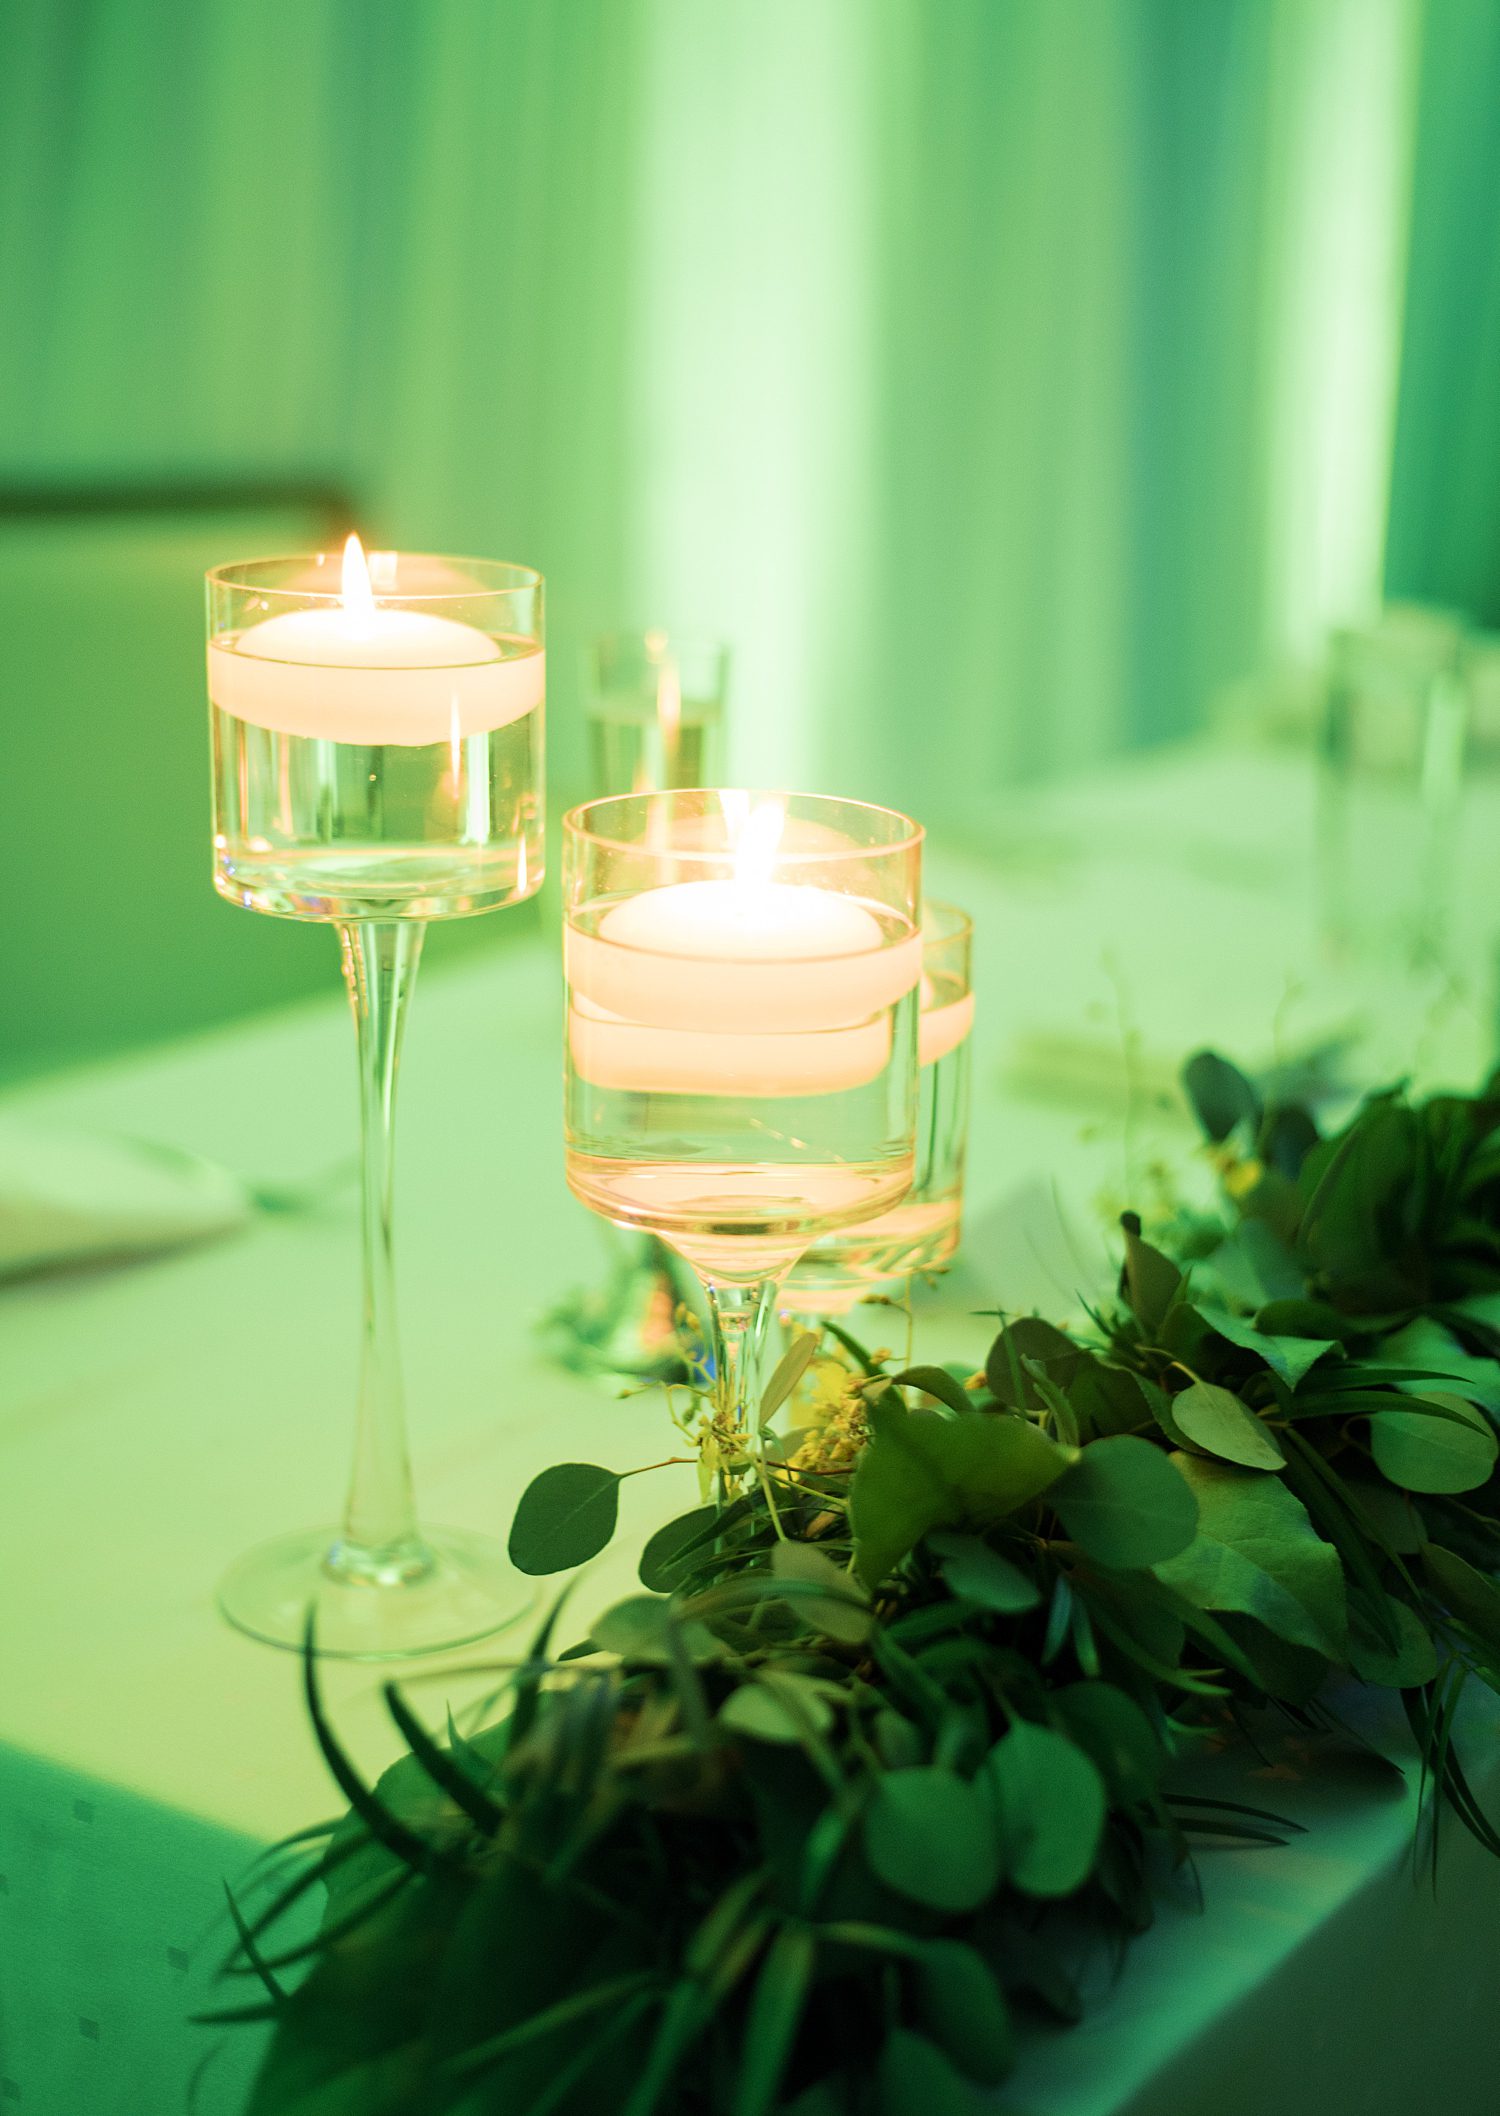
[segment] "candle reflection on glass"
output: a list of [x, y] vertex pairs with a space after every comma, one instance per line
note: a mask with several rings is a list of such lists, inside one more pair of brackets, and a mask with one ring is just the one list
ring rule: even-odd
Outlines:
[[844, 1313], [872, 1292], [897, 1280], [944, 1269], [957, 1251], [961, 1227], [974, 998], [971, 986], [972, 927], [968, 915], [951, 905], [929, 898], [923, 906], [921, 1005], [918, 1046], [920, 1097], [915, 1171], [910, 1191], [899, 1205], [819, 1238], [794, 1265], [781, 1292], [782, 1315], [807, 1319]]

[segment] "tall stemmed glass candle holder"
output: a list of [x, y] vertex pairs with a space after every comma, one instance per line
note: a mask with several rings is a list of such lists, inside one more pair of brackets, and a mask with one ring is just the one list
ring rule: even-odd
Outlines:
[[408, 1459], [392, 1265], [392, 1117], [404, 1021], [426, 922], [496, 909], [533, 895], [543, 879], [543, 580], [527, 568], [490, 562], [377, 552], [368, 561], [352, 537], [341, 561], [323, 555], [222, 566], [207, 577], [216, 890], [231, 902], [257, 912], [335, 926], [357, 1031], [363, 1149], [364, 1323], [353, 1468], [343, 1526], [286, 1535], [241, 1559], [221, 1585], [222, 1610], [242, 1630], [281, 1646], [300, 1646], [311, 1604], [321, 1653], [381, 1659], [429, 1652], [487, 1635], [516, 1613], [525, 1596], [499, 1545], [465, 1532], [418, 1529]]
[[919, 1035], [919, 1107], [913, 1182], [907, 1196], [894, 1208], [820, 1238], [797, 1261], [783, 1286], [779, 1305], [784, 1318], [839, 1315], [890, 1282], [944, 1269], [957, 1250], [960, 1235], [969, 1098], [970, 1040], [974, 1008], [971, 980], [972, 925], [968, 915], [956, 907], [928, 897], [922, 909], [923, 965]]
[[916, 1044], [922, 947], [918, 923], [921, 829], [893, 811], [828, 798], [693, 790], [600, 800], [573, 811], [564, 824], [567, 1178], [576, 1195], [607, 1218], [657, 1232], [697, 1270], [708, 1293], [720, 1408], [742, 1419], [768, 1302], [785, 1271], [816, 1237], [897, 1204], [912, 1180], [916, 1104]]

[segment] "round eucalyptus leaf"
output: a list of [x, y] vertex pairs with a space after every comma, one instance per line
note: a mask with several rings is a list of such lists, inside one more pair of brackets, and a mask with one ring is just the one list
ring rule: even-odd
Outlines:
[[1488, 1480], [1497, 1460], [1497, 1438], [1484, 1413], [1459, 1396], [1425, 1390], [1413, 1403], [1428, 1402], [1436, 1410], [1380, 1411], [1370, 1417], [1371, 1450], [1378, 1467], [1390, 1482], [1408, 1491], [1436, 1494], [1456, 1493], [1474, 1489]]
[[1064, 1686], [1053, 1693], [1051, 1702], [1067, 1734], [1089, 1755], [1102, 1774], [1116, 1803], [1125, 1806], [1153, 1798], [1167, 1757], [1149, 1719], [1133, 1698], [1115, 1685], [1101, 1681], [1086, 1681]]
[[988, 2104], [954, 2068], [944, 2053], [926, 2038], [905, 2029], [895, 2029], [887, 2039], [881, 2055], [877, 2077], [879, 2116], [977, 2116], [983, 2116]]
[[1478, 1571], [1455, 1553], [1437, 1544], [1428, 1544], [1423, 1553], [1423, 1564], [1453, 1617], [1469, 1627], [1493, 1655], [1500, 1652], [1500, 1589], [1490, 1577]]
[[1042, 1400], [1028, 1362], [1041, 1366], [1049, 1378], [1065, 1389], [1086, 1354], [1068, 1335], [1039, 1317], [1020, 1316], [999, 1332], [985, 1361], [985, 1378], [993, 1398], [1009, 1408], [1039, 1409]]
[[588, 1560], [608, 1545], [617, 1524], [619, 1474], [594, 1464], [562, 1463], [541, 1472], [522, 1494], [511, 1527], [507, 1551], [512, 1563], [525, 1574], [536, 1576], [568, 1570]]
[[1215, 1384], [1197, 1381], [1171, 1399], [1170, 1416], [1187, 1440], [1217, 1457], [1250, 1468], [1273, 1470], [1285, 1466], [1285, 1456], [1275, 1436], [1236, 1393]]
[[[669, 1665], [673, 1657], [668, 1635], [674, 1620], [670, 1601], [651, 1595], [635, 1595], [611, 1606], [592, 1624], [591, 1641], [599, 1649], [617, 1654], [622, 1660], [660, 1666]], [[700, 1662], [721, 1657], [725, 1650], [706, 1625], [693, 1620], [678, 1623], [678, 1638], [689, 1659]]]
[[1015, 2051], [1009, 2009], [993, 1969], [975, 1949], [956, 1939], [937, 1939], [924, 1944], [916, 1962], [915, 1979], [919, 2025], [965, 2077], [987, 2087], [1000, 2083], [1013, 2067]]
[[762, 1741], [785, 1745], [800, 1744], [830, 1728], [833, 1718], [831, 1707], [815, 1687], [789, 1674], [763, 1680], [743, 1682], [728, 1695], [718, 1713], [719, 1723], [735, 1732]]
[[978, 1537], [945, 1531], [928, 1536], [928, 1548], [939, 1557], [942, 1576], [953, 1593], [999, 1615], [1019, 1614], [1038, 1606], [1042, 1593], [1033, 1579]]
[[709, 1504], [667, 1522], [647, 1540], [637, 1568], [641, 1584], [653, 1593], [669, 1593], [681, 1584], [687, 1570], [687, 1559], [702, 1550], [710, 1539], [706, 1533], [720, 1516], [721, 1508]]
[[1204, 1048], [1189, 1058], [1182, 1068], [1182, 1083], [1205, 1134], [1216, 1144], [1226, 1139], [1238, 1124], [1258, 1125], [1261, 1105], [1257, 1090], [1239, 1069], [1216, 1052]]
[[1115, 1435], [1091, 1443], [1048, 1491], [1048, 1503], [1055, 1507], [1070, 1537], [1098, 1563], [1116, 1569], [1138, 1569], [1171, 1559], [1191, 1544], [1197, 1523], [1197, 1505], [1192, 1491], [1172, 1462], [1157, 1447], [1137, 1436]]
[[1024, 1892], [1042, 1897], [1062, 1897], [1075, 1891], [1090, 1874], [1098, 1849], [1106, 1811], [1105, 1787], [1097, 1766], [1078, 1744], [1052, 1728], [1018, 1719], [991, 1751], [985, 1766], [999, 1795], [1009, 1877]]
[[1429, 1629], [1409, 1604], [1387, 1595], [1384, 1608], [1397, 1637], [1394, 1645], [1379, 1635], [1358, 1604], [1350, 1603], [1350, 1663], [1361, 1680], [1384, 1688], [1409, 1689], [1431, 1682], [1438, 1672], [1438, 1655]]
[[[813, 1544], [782, 1540], [772, 1550], [772, 1572], [777, 1581], [793, 1583], [794, 1592], [789, 1604], [797, 1617], [829, 1638], [844, 1643], [859, 1643], [867, 1637], [874, 1622], [867, 1595], [860, 1583]], [[816, 1588], [822, 1592], [801, 1592]]]
[[993, 1803], [984, 1788], [935, 1765], [884, 1773], [865, 1815], [865, 1850], [871, 1869], [890, 1889], [936, 1910], [953, 1913], [971, 1910], [988, 1899], [999, 1883], [1001, 1864]]

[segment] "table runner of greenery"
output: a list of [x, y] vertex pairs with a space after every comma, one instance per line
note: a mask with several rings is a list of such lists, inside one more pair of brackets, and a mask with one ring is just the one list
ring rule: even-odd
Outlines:
[[[900, 2116], [975, 2110], [1011, 2067], [1017, 2007], [1076, 2016], [1076, 1951], [1147, 1926], [1163, 1858], [1188, 1859], [1195, 1835], [1279, 1838], [1273, 1813], [1174, 1790], [1174, 1766], [1274, 1711], [1306, 1731], [1335, 1730], [1332, 1677], [1400, 1691], [1431, 1788], [1422, 1851], [1434, 1855], [1445, 1812], [1500, 1852], [1458, 1755], [1454, 1715], [1471, 1676], [1500, 1691], [1500, 1515], [1500, 1079], [1475, 1096], [1375, 1094], [1327, 1138], [1306, 1107], [1264, 1096], [1223, 1058], [1200, 1052], [1183, 1076], [1220, 1174], [1220, 1208], [1175, 1211], [1147, 1238], [1127, 1213], [1119, 1288], [1078, 1328], [1004, 1317], [982, 1374], [873, 1356], [839, 1331], [837, 1364], [803, 1337], [766, 1384], [755, 1431], [731, 1428], [707, 1394], [673, 1417], [700, 1470], [703, 1505], [655, 1533], [640, 1558], [641, 1589], [560, 1651], [565, 1596], [500, 1682], [487, 1723], [437, 1742], [391, 1684], [386, 1698], [412, 1753], [371, 1789], [358, 1779], [323, 1712], [312, 1655], [303, 1664], [313, 1725], [351, 1813], [284, 1848], [242, 1908], [232, 1976], [261, 1978], [264, 1996], [216, 2016], [275, 2022], [250, 2116]], [[580, 1565], [612, 1536], [620, 1471], [561, 1463], [522, 1495], [511, 1554], [537, 1575]], [[279, 1938], [288, 1912], [319, 1882], [328, 1889], [321, 1935], [296, 1947]]]

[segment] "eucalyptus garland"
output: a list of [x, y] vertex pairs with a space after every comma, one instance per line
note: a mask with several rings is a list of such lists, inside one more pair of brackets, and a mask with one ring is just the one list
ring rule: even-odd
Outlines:
[[[1179, 1761], [1244, 1715], [1271, 1709], [1312, 1730], [1332, 1724], [1326, 1689], [1337, 1675], [1402, 1694], [1438, 1814], [1444, 1806], [1500, 1853], [1459, 1757], [1454, 1714], [1472, 1677], [1500, 1691], [1500, 1485], [1500, 1081], [1473, 1097], [1378, 1094], [1328, 1138], [1305, 1107], [1269, 1099], [1222, 1057], [1200, 1053], [1183, 1076], [1221, 1177], [1222, 1209], [1177, 1215], [1148, 1239], [1126, 1214], [1119, 1288], [1078, 1328], [1004, 1317], [983, 1369], [896, 1365], [838, 1332], [803, 1337], [770, 1378], [753, 1431], [730, 1426], [707, 1394], [674, 1415], [701, 1468], [703, 1504], [655, 1533], [639, 1560], [641, 1587], [563, 1651], [557, 1601], [478, 1732], [433, 1736], [392, 1685], [385, 1694], [411, 1753], [372, 1789], [355, 1774], [322, 1710], [312, 1653], [303, 1662], [312, 1723], [351, 1812], [288, 1846], [237, 1917], [235, 1975], [260, 1977], [264, 2000], [217, 2015], [275, 2022], [249, 2116], [890, 2116], [972, 2110], [1011, 2067], [1018, 2008], [1077, 2017], [1073, 1956], [1079, 1932], [1124, 1937], [1150, 1923], [1161, 1849], [1186, 1859], [1196, 1832], [1276, 1839], [1274, 1816], [1173, 1791]], [[538, 1575], [581, 1564], [613, 1535], [620, 1471], [563, 1463], [535, 1480], [516, 1511], [511, 1554]], [[319, 1882], [328, 1898], [317, 1938], [288, 1945], [286, 1920]]]

